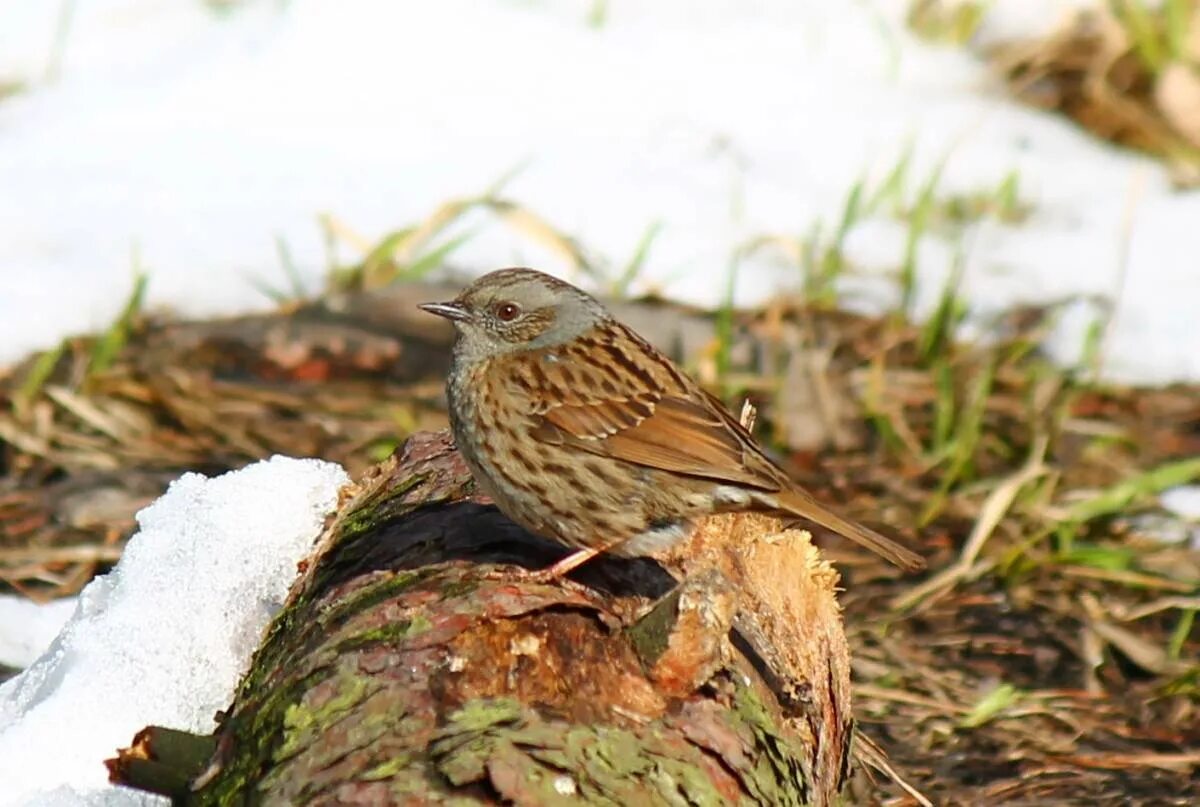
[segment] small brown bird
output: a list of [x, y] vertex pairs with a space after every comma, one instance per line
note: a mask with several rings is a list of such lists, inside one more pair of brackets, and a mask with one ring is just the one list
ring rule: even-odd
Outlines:
[[457, 332], [448, 384], [449, 413], [456, 443], [479, 485], [508, 517], [535, 533], [561, 541], [577, 551], [537, 575], [542, 580], [554, 579], [604, 551], [623, 556], [654, 555], [687, 536], [695, 518], [718, 512], [756, 510], [803, 518], [858, 542], [909, 571], [924, 568], [924, 559], [881, 535], [841, 517], [825, 508], [766, 457], [749, 433], [721, 404], [647, 341], [615, 319], [597, 300], [570, 284], [530, 269], [506, 269], [483, 276], [451, 302], [421, 304], [423, 310], [452, 320]]

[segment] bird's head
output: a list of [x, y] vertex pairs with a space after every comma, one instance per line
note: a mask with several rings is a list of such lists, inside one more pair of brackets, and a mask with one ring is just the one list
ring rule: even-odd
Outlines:
[[478, 279], [451, 302], [420, 304], [422, 310], [450, 320], [457, 330], [456, 350], [461, 358], [479, 360], [514, 352], [566, 343], [585, 333], [610, 317], [601, 304], [588, 294], [570, 284], [535, 270], [516, 268], [492, 272]]

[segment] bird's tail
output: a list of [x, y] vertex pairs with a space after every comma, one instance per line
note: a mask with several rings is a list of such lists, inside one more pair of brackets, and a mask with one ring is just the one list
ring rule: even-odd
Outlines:
[[841, 517], [828, 509], [800, 488], [789, 488], [771, 496], [780, 511], [811, 521], [860, 544], [907, 571], [918, 571], [924, 569], [926, 564], [923, 558], [892, 540], [874, 531]]

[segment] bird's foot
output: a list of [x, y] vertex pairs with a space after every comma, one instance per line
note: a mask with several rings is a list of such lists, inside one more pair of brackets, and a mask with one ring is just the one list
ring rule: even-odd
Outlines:
[[549, 566], [538, 570], [519, 568], [496, 569], [488, 572], [485, 576], [490, 579], [501, 579], [512, 582], [543, 584], [550, 583], [562, 577], [603, 552], [602, 549], [589, 548], [575, 551]]

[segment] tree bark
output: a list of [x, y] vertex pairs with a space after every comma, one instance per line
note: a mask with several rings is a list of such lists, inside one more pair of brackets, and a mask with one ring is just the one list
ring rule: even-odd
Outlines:
[[[760, 523], [714, 518], [692, 550], [659, 564], [647, 559], [598, 558], [567, 580], [541, 585], [521, 579], [511, 565], [540, 569], [564, 554], [560, 546], [525, 532], [472, 495], [470, 476], [445, 434], [422, 434], [349, 489], [285, 606], [273, 622], [216, 734], [184, 770], [191, 788], [169, 793], [177, 804], [604, 804], [609, 805], [828, 804], [845, 778], [850, 739], [848, 655], [833, 590], [836, 578], [808, 543], [800, 548], [809, 572], [792, 573], [781, 558], [788, 541], [771, 539], [760, 549], [722, 548], [717, 532], [742, 544]], [[113, 764], [114, 780], [135, 785], [139, 760], [161, 778], [163, 763], [150, 747], [127, 751]], [[801, 589], [801, 606], [778, 602], [780, 587]], [[780, 580], [746, 585], [768, 563]]]

